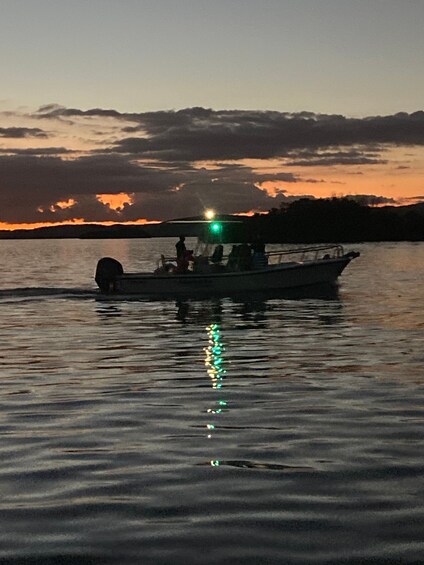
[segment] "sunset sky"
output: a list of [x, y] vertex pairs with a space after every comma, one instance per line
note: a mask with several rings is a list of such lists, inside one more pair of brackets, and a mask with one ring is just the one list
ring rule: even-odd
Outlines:
[[366, 195], [372, 202], [402, 204], [424, 201], [424, 0], [12, 0], [0, 0], [0, 56], [2, 85], [0, 93], [0, 229], [64, 222], [128, 222], [162, 220], [196, 214], [211, 206], [226, 214], [265, 211], [302, 196]]

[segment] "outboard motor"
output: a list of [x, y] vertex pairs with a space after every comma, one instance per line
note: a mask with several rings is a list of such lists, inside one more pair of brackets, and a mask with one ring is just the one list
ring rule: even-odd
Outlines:
[[95, 280], [98, 286], [103, 293], [114, 292], [112, 291], [116, 290], [115, 285], [116, 280], [119, 276], [123, 274], [123, 268], [120, 262], [112, 258], [108, 257], [104, 257], [99, 260], [97, 266], [95, 276]]

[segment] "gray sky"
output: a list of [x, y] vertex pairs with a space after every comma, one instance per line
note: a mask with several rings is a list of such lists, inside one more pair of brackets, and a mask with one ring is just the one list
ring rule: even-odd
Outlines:
[[268, 109], [284, 111], [308, 111], [363, 116], [421, 109], [424, 98], [424, 0], [219, 0], [0, 0], [0, 62], [2, 74], [1, 109], [23, 106], [36, 107], [53, 102], [83, 109], [94, 107], [113, 108], [123, 111], [143, 111], [201, 106], [217, 109]]

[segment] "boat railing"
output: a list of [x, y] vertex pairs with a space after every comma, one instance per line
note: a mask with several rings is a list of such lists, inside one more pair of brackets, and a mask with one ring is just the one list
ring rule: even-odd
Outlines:
[[344, 252], [342, 245], [336, 245], [327, 245], [292, 248], [288, 250], [269, 251], [266, 254], [269, 264], [278, 264], [288, 262], [297, 262], [301, 263], [309, 261], [315, 261], [323, 259], [333, 259], [341, 257]]
[[[334, 259], [343, 256], [344, 252], [342, 245], [322, 245], [318, 246], [313, 246], [293, 248], [287, 250], [281, 249], [274, 251], [264, 252], [265, 264], [272, 266], [284, 263], [301, 263], [329, 259]], [[232, 270], [241, 270], [242, 257], [237, 257], [235, 261], [231, 259], [231, 255], [222, 255], [222, 259], [216, 265], [226, 266]], [[168, 256], [161, 255], [158, 261], [158, 268], [162, 270], [170, 268], [172, 272], [177, 265], [177, 260], [175, 256]], [[198, 271], [203, 270], [202, 266], [206, 266], [211, 264], [211, 258], [201, 255], [194, 258], [194, 265], [189, 268]]]

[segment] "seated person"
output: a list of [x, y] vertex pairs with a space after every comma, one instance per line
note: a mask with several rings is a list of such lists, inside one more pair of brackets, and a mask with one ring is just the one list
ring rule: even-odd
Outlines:
[[239, 251], [239, 260], [238, 262], [239, 270], [249, 270], [251, 267], [251, 250], [249, 245], [245, 243], [240, 246]]
[[190, 261], [193, 261], [193, 251], [191, 250], [186, 250], [177, 260], [177, 267], [175, 270], [176, 273], [184, 273], [188, 272], [189, 268], [189, 265]]
[[215, 247], [215, 248], [210, 260], [211, 260], [212, 263], [217, 264], [221, 262], [223, 257], [223, 245], [220, 244]]
[[228, 256], [227, 266], [228, 270], [236, 270], [238, 265], [239, 248], [237, 245], [233, 245], [231, 250]]
[[268, 258], [265, 252], [265, 243], [258, 236], [252, 244], [251, 248], [253, 252], [252, 261], [252, 269], [262, 269], [267, 267], [268, 263]]

